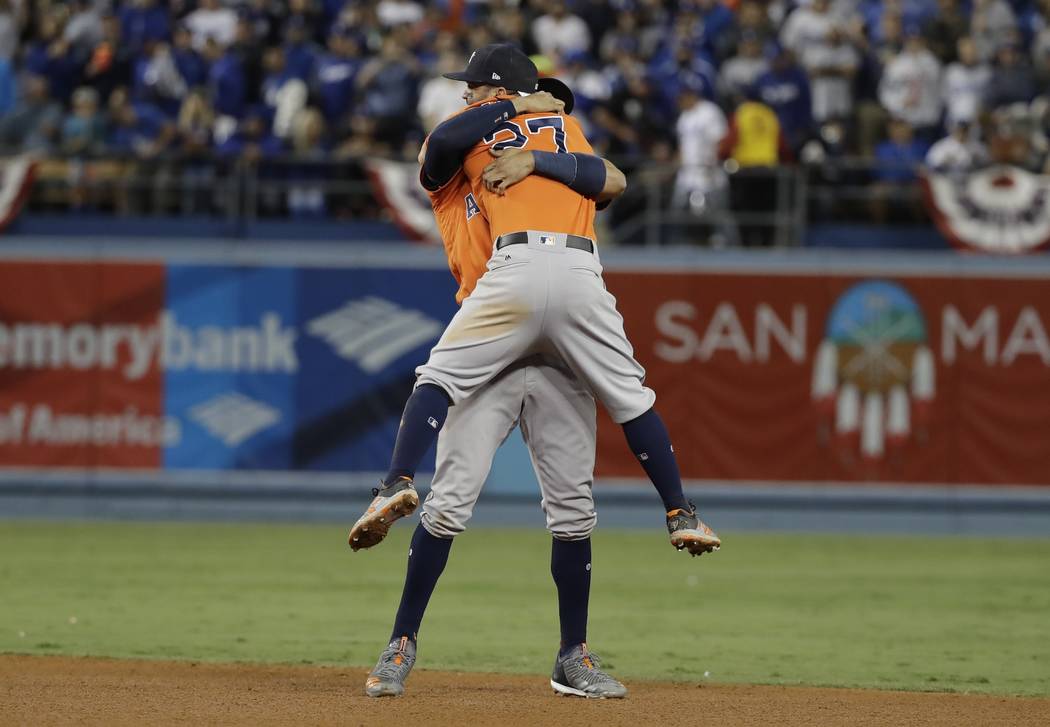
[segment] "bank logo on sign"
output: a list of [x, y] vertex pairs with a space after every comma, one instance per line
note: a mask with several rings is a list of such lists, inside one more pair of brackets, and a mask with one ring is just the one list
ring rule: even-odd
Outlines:
[[371, 296], [347, 302], [341, 307], [310, 321], [307, 325], [308, 332], [323, 339], [342, 357], [354, 362], [366, 373], [375, 374], [393, 361], [424, 343], [434, 340], [440, 335], [444, 327], [442, 323], [415, 310], [402, 308], [385, 299]]
[[235, 392], [229, 392], [215, 397], [192, 407], [189, 411], [190, 418], [202, 426], [211, 434], [222, 441], [229, 447], [235, 447], [262, 430], [280, 421], [280, 412], [269, 405]]
[[924, 317], [917, 303], [901, 285], [888, 281], [865, 281], [850, 287], [833, 306], [815, 360], [812, 383], [812, 398], [832, 422], [835, 438], [851, 454], [859, 448], [861, 456], [870, 460], [882, 459], [889, 445], [898, 445], [907, 440], [915, 426], [925, 422], [935, 391], [935, 368]]

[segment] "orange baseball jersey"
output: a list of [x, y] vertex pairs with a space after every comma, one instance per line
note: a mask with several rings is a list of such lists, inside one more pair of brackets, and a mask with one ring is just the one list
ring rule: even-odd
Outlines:
[[450, 269], [459, 286], [456, 296], [457, 303], [461, 303], [473, 290], [478, 280], [485, 273], [487, 262], [492, 254], [492, 238], [487, 220], [474, 196], [470, 184], [461, 169], [451, 180], [437, 190], [428, 192], [446, 252]]
[[480, 178], [484, 169], [494, 159], [489, 149], [519, 148], [527, 151], [574, 152], [594, 154], [577, 121], [570, 116], [551, 113], [531, 113], [516, 116], [502, 123], [495, 131], [472, 148], [465, 159], [463, 168], [476, 200], [487, 216], [489, 228], [493, 239], [503, 234], [531, 229], [580, 235], [594, 239], [595, 202], [575, 192], [559, 182], [533, 174], [509, 188], [504, 196], [488, 192]]

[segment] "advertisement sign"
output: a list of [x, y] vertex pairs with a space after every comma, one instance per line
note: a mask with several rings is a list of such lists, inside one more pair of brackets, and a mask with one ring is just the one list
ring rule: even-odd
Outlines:
[[0, 423], [0, 460], [5, 466], [130, 467], [159, 467], [162, 447], [178, 438], [179, 423], [165, 414], [162, 393], [162, 373], [153, 350], [157, 345], [150, 332], [163, 305], [163, 267], [159, 265], [114, 265], [10, 262], [0, 266]]
[[[101, 470], [373, 473], [386, 470], [401, 411], [419, 366], [455, 311], [454, 284], [439, 258], [417, 266], [371, 255], [289, 264], [292, 254], [267, 264], [235, 265], [226, 260], [153, 262], [8, 259], [0, 268], [0, 467]], [[607, 271], [606, 278], [675, 444], [684, 478], [709, 481], [1049, 484], [1050, 473], [1050, 281], [1033, 274], [984, 274], [957, 262], [958, 271], [774, 268]], [[598, 477], [643, 477], [618, 428], [605, 419], [599, 430]]]
[[[617, 296], [628, 334], [658, 396], [657, 406], [672, 433], [684, 477], [709, 480], [926, 482], [933, 483], [1047, 484], [1050, 472], [1050, 282], [1033, 278], [903, 276], [896, 279], [850, 275], [690, 273], [607, 273], [608, 288]], [[619, 429], [606, 422], [599, 435], [599, 476], [637, 477], [638, 464], [624, 447]]]
[[446, 270], [344, 269], [140, 264], [112, 262], [10, 262], [0, 267], [0, 461], [6, 466], [202, 469], [378, 471], [386, 468], [400, 413], [414, 382], [414, 367], [423, 361], [454, 312], [454, 285]]

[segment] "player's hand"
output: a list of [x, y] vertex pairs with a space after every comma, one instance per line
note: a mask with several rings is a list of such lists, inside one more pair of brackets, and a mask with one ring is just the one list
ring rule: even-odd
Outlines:
[[562, 113], [564, 109], [564, 102], [556, 98], [548, 92], [540, 91], [524, 96], [517, 96], [512, 101], [518, 114], [529, 113], [538, 113], [551, 112]]
[[519, 149], [493, 150], [489, 152], [497, 158], [483, 169], [482, 180], [488, 190], [501, 196], [505, 194], [507, 189], [531, 174], [535, 166], [534, 157], [530, 151]]

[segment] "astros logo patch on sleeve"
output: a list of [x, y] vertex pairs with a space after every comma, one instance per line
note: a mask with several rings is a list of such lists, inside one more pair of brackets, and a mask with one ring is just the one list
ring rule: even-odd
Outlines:
[[466, 219], [469, 220], [474, 216], [480, 212], [480, 208], [477, 203], [472, 193], [468, 193], [465, 198], [466, 215]]

